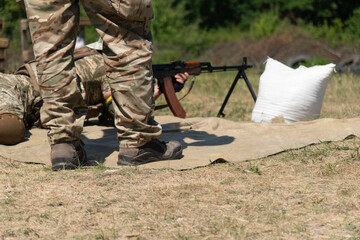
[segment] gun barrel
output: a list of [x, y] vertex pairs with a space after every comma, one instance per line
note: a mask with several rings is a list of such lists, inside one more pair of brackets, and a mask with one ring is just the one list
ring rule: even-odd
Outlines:
[[152, 66], [154, 78], [162, 78], [170, 76], [174, 76], [175, 74], [183, 72], [187, 72], [191, 75], [198, 75], [201, 73], [206, 72], [210, 73], [212, 72], [235, 71], [243, 71], [254, 66], [248, 65], [245, 58], [244, 61], [241, 65], [223, 66], [212, 66], [210, 62], [191, 62], [175, 61], [169, 64], [153, 64]]
[[212, 72], [229, 71], [233, 71], [244, 70], [253, 67], [252, 65], [242, 64], [242, 65], [224, 66], [205, 66], [201, 66], [202, 73], [203, 71]]

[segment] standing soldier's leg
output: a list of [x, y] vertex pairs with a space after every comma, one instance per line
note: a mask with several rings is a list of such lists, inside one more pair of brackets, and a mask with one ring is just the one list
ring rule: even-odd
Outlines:
[[151, 161], [180, 158], [182, 154], [182, 149], [180, 144], [176, 142], [171, 142], [167, 144], [157, 141], [156, 138], [161, 135], [161, 125], [149, 125], [148, 120], [152, 113], [154, 106], [152, 72], [152, 47], [150, 27], [149, 23], [153, 16], [151, 0], [114, 0], [110, 1], [88, 0], [82, 0], [82, 3], [88, 15], [104, 42], [104, 46], [103, 50], [108, 82], [112, 91], [112, 95], [116, 114], [115, 124], [118, 130], [118, 138], [120, 142], [119, 159], [119, 164], [127, 164], [134, 165]]
[[51, 145], [51, 158], [53, 166], [53, 170], [66, 169], [72, 169], [78, 166], [81, 162], [85, 160], [85, 154], [80, 143], [80, 138], [86, 113], [86, 107], [79, 90], [77, 84], [73, 58], [73, 54], [79, 19], [79, 11], [78, 0], [25, 0], [25, 5], [30, 28], [34, 51], [37, 63], [38, 79], [41, 95], [44, 101], [41, 111], [41, 121], [44, 126], [50, 128], [48, 135], [49, 141]]

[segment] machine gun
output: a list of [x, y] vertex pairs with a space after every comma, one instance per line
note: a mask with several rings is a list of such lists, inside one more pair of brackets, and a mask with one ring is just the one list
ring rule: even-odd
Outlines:
[[250, 83], [245, 73], [245, 70], [253, 66], [247, 64], [247, 58], [243, 58], [243, 62], [241, 65], [227, 66], [212, 66], [210, 62], [193, 62], [175, 61], [168, 64], [155, 64], [152, 66], [153, 70], [153, 74], [154, 78], [160, 80], [163, 91], [168, 105], [174, 115], [181, 118], [185, 118], [186, 113], [176, 96], [172, 78], [177, 74], [186, 72], [190, 75], [198, 76], [202, 73], [208, 73], [230, 71], [238, 71], [238, 72], [229, 90], [217, 115], [217, 117], [224, 117], [225, 115], [223, 111], [237, 83], [240, 78], [244, 79], [245, 82], [255, 102], [256, 100], [256, 96]]

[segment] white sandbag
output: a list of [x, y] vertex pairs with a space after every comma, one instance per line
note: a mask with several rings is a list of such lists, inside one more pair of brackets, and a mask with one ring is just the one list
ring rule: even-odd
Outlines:
[[272, 119], [282, 116], [286, 123], [301, 121], [307, 121], [317, 119], [320, 115], [323, 99], [330, 75], [334, 70], [335, 64], [320, 65], [307, 68], [308, 67], [301, 66], [296, 69], [291, 68], [271, 58], [267, 58], [265, 69], [260, 78], [258, 96], [255, 106], [252, 113], [252, 122], [270, 123]]

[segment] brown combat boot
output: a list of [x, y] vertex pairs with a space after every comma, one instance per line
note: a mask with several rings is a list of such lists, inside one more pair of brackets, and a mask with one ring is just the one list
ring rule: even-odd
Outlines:
[[88, 162], [86, 153], [83, 148], [84, 144], [80, 141], [70, 141], [72, 142], [67, 142], [59, 143], [51, 145], [51, 155], [52, 169], [53, 171], [64, 170], [69, 170], [78, 168], [80, 166], [85, 165], [89, 165]]
[[182, 147], [180, 143], [176, 141], [164, 142], [155, 139], [140, 147], [136, 148], [119, 148], [119, 152], [117, 165], [138, 165], [156, 161], [180, 159], [182, 156]]

